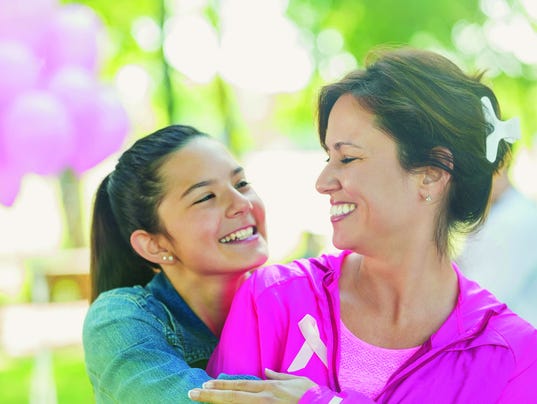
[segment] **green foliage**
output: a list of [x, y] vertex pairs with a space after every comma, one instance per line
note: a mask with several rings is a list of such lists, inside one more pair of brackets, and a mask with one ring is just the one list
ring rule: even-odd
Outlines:
[[33, 358], [24, 358], [16, 360], [4, 358], [0, 358], [0, 391], [2, 391], [2, 402], [7, 404], [14, 403], [12, 404], [28, 402], [30, 385], [31, 373], [33, 365]]
[[54, 356], [54, 375], [56, 383], [57, 395], [58, 403], [74, 403], [81, 404], [85, 403], [89, 404], [94, 403], [92, 388], [84, 364], [83, 353], [81, 348], [66, 348], [56, 352]]
[[[452, 1], [411, 0], [407, 1], [391, 0], [289, 0], [287, 14], [315, 43], [315, 38], [325, 29], [335, 29], [340, 32], [344, 40], [343, 50], [352, 53], [360, 65], [368, 51], [379, 46], [409, 44], [415, 46], [444, 50], [455, 55], [471, 67], [475, 66], [478, 55], [465, 55], [457, 50], [453, 42], [453, 28], [458, 22], [464, 21], [482, 26], [487, 18], [479, 8], [480, 0]], [[147, 15], [159, 23], [167, 4], [169, 14], [172, 2], [149, 0], [131, 1], [85, 0], [79, 1], [67, 0], [89, 5], [103, 18], [108, 34], [110, 51], [103, 69], [103, 75], [110, 77], [125, 63], [134, 63], [144, 66], [157, 84], [153, 96], [153, 106], [158, 120], [154, 126], [166, 125], [170, 120], [188, 122], [218, 136], [222, 136], [238, 154], [256, 146], [251, 133], [247, 133], [243, 119], [237, 111], [233, 86], [219, 79], [203, 85], [189, 83], [187, 79], [177, 72], [172, 72], [170, 85], [163, 79], [164, 62], [160, 51], [147, 52], [139, 48], [131, 34], [132, 23], [138, 18]], [[311, 81], [299, 94], [281, 94], [277, 96], [277, 107], [270, 119], [275, 131], [284, 134], [301, 147], [314, 147], [317, 138], [311, 136], [315, 131], [315, 104], [316, 92], [322, 83], [316, 71]], [[531, 106], [535, 103], [535, 70], [533, 66], [523, 67], [528, 73], [520, 77], [509, 77], [504, 74], [492, 78], [494, 87], [508, 116], [521, 116], [526, 142], [537, 132], [537, 122]], [[208, 1], [204, 13], [208, 21], [218, 31], [220, 26], [219, 13], [220, 1]], [[171, 94], [174, 100], [174, 108], [171, 118], [166, 111], [166, 97]], [[315, 47], [311, 50], [316, 64], [320, 64], [324, 56]]]
[[[52, 358], [54, 377], [56, 387], [57, 403], [62, 404], [74, 403], [81, 404], [89, 404], [94, 403], [92, 388], [85, 370], [82, 347], [71, 347], [54, 350]], [[33, 357], [12, 358], [0, 355], [0, 391], [2, 391], [2, 404], [16, 404], [29, 402], [30, 386], [35, 363]]]

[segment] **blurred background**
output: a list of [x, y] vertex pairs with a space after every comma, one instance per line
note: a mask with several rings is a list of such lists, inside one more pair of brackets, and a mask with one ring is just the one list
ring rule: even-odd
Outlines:
[[314, 191], [314, 181], [325, 160], [316, 140], [315, 103], [319, 87], [362, 65], [366, 52], [375, 46], [408, 44], [441, 52], [469, 72], [485, 70], [485, 81], [494, 89], [502, 106], [503, 119], [520, 116], [523, 138], [516, 145], [515, 160], [508, 173], [516, 187], [529, 198], [537, 201], [537, 113], [537, 3], [533, 0], [406, 0], [113, 0], [61, 1], [57, 0], [0, 0], [0, 402], [5, 403], [93, 403], [91, 389], [84, 367], [80, 333], [88, 296], [88, 238], [92, 199], [98, 183], [114, 166], [119, 153], [140, 137], [171, 123], [190, 124], [224, 141], [244, 164], [249, 179], [266, 203], [271, 261], [282, 261], [331, 249], [327, 201]]

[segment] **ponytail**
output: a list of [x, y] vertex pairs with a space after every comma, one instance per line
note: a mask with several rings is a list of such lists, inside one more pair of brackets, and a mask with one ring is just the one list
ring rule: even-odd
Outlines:
[[91, 228], [91, 246], [90, 267], [91, 289], [91, 303], [95, 300], [100, 293], [114, 288], [139, 284], [144, 285], [151, 279], [154, 273], [150, 263], [135, 253], [130, 244], [121, 234], [111, 206], [107, 189], [110, 175], [108, 175], [101, 183], [97, 191], [94, 206]]

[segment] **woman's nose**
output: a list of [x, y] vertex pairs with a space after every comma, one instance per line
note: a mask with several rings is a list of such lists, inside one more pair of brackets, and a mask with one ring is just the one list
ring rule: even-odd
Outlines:
[[319, 175], [315, 186], [317, 191], [322, 194], [328, 194], [338, 189], [339, 185], [339, 182], [335, 176], [332, 169], [328, 166], [326, 166]]

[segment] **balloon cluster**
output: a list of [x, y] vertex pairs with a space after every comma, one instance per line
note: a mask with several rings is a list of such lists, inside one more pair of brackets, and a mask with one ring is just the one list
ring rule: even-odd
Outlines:
[[12, 205], [19, 191], [22, 178], [25, 174], [56, 175], [67, 169], [71, 169], [78, 175], [92, 167], [120, 148], [128, 132], [129, 122], [125, 111], [113, 90], [98, 80], [98, 42], [102, 27], [100, 19], [91, 8], [78, 4], [57, 5], [57, 0], [0, 0], [0, 203], [8, 206]]

